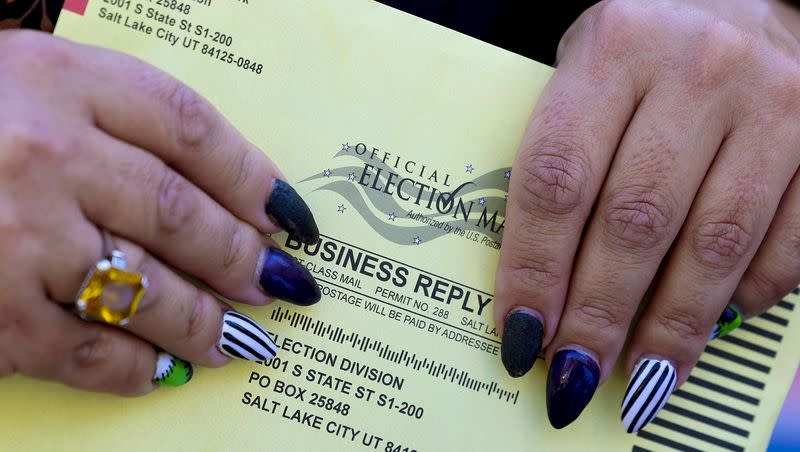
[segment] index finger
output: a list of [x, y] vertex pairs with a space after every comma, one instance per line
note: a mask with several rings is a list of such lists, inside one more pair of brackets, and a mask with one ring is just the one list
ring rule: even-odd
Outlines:
[[[538, 100], [515, 161], [509, 187], [508, 209], [495, 286], [495, 318], [498, 325], [503, 325], [502, 354], [503, 363], [512, 376], [523, 376], [533, 365], [542, 347], [546, 347], [555, 335], [566, 298], [575, 257], [584, 227], [615, 151], [638, 102], [638, 96], [630, 75], [624, 70], [608, 65], [602, 70], [590, 71], [588, 62], [570, 55], [561, 62], [558, 69]], [[586, 317], [602, 322], [603, 312], [599, 310], [586, 310]]]
[[84, 56], [88, 77], [76, 77], [87, 100], [96, 125], [111, 135], [149, 151], [200, 187], [233, 214], [266, 233], [276, 232], [280, 227], [303, 242], [313, 243], [319, 240], [319, 232], [311, 211], [303, 200], [285, 180], [283, 174], [265, 154], [251, 143], [202, 96], [186, 85], [164, 72], [131, 56], [95, 47], [68, 43]]

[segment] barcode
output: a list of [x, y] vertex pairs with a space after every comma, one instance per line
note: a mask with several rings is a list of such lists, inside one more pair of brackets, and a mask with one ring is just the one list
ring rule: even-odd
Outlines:
[[788, 316], [793, 312], [800, 296], [800, 289], [796, 289], [768, 312], [749, 320], [731, 334], [710, 343], [686, 383], [674, 393], [670, 401], [653, 421], [638, 433], [636, 445], [631, 449], [635, 452], [642, 452], [660, 449], [695, 451], [713, 449], [735, 451], [744, 451], [753, 423], [757, 417], [766, 381], [777, 356], [776, 350], [770, 347], [771, 342], [776, 346], [783, 340], [783, 335], [789, 324]]
[[338, 344], [349, 344], [353, 349], [363, 352], [371, 352], [375, 354], [381, 359], [401, 365], [427, 375], [488, 396], [513, 404], [517, 403], [520, 390], [512, 391], [504, 388], [495, 381], [483, 381], [474, 377], [467, 371], [445, 363], [437, 361], [397, 347], [393, 347], [383, 342], [352, 331], [348, 332], [343, 328], [282, 307], [278, 307], [272, 311], [270, 318], [273, 322], [287, 323], [292, 327], [312, 334]]

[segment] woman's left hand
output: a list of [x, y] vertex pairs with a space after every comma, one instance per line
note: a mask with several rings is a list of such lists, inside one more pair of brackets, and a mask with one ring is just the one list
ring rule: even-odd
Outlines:
[[[631, 329], [631, 344], [622, 360], [633, 377], [623, 402], [622, 421], [630, 433], [648, 423], [693, 368], [711, 335], [727, 333], [744, 318], [764, 312], [800, 281], [800, 44], [764, 0], [606, 0], [586, 12], [565, 35], [560, 45], [558, 69], [538, 101], [515, 163], [509, 193], [508, 213], [495, 294], [497, 325], [504, 325], [502, 357], [509, 372], [516, 377], [529, 371], [543, 345], [548, 347], [548, 412], [552, 425], [559, 429], [574, 421], [615, 366]], [[640, 302], [655, 279], [653, 297], [632, 327]]]

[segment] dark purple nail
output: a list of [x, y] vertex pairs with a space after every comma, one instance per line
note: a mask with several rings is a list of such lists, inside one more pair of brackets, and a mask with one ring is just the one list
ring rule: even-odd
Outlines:
[[262, 289], [271, 296], [288, 301], [297, 305], [306, 306], [313, 304], [319, 301], [321, 297], [320, 289], [310, 272], [305, 268], [293, 257], [276, 246], [268, 249], [262, 263], [259, 280]]
[[548, 374], [547, 387], [547, 405], [548, 415], [551, 425], [557, 429], [560, 429], [575, 421], [591, 400], [598, 386], [600, 370], [596, 361], [588, 355], [578, 350], [570, 349], [565, 349], [557, 352], [553, 357]]

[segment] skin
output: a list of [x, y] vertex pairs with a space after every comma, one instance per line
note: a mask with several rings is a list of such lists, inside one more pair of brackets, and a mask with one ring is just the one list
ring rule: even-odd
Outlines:
[[[582, 348], [598, 360], [604, 381], [619, 359], [629, 373], [641, 357], [659, 357], [675, 363], [681, 384], [695, 365], [721, 312], [732, 298], [747, 318], [765, 311], [800, 282], [800, 48], [797, 11], [791, 7], [757, 0], [606, 0], [584, 13], [564, 36], [559, 46], [557, 70], [534, 110], [515, 163], [510, 189], [508, 215], [496, 285], [496, 318], [499, 326], [510, 309], [526, 306], [542, 315], [548, 360], [561, 348]], [[649, 287], [652, 295], [646, 307], [639, 304]], [[630, 332], [629, 348], [622, 351]]]
[[[72, 43], [41, 32], [0, 31], [0, 166], [0, 299], [0, 376], [20, 374], [62, 382], [78, 388], [129, 395], [143, 394], [156, 388], [152, 380], [156, 362], [156, 346], [201, 366], [218, 367], [231, 361], [216, 348], [223, 312], [230, 308], [179, 277], [168, 265], [194, 276], [228, 298], [255, 305], [269, 302], [256, 281], [260, 250], [275, 245], [263, 235], [279, 231], [264, 211], [273, 180], [284, 176], [263, 153], [241, 136], [207, 101], [170, 76], [134, 58], [98, 48]], [[101, 228], [108, 230], [127, 257], [129, 269], [147, 275], [150, 283], [136, 315], [124, 329], [81, 320], [68, 311], [87, 271], [103, 254]]]
[[[558, 348], [577, 345], [598, 360], [603, 380], [621, 355], [629, 371], [640, 356], [663, 356], [675, 362], [682, 382], [695, 363], [716, 320], [731, 296], [748, 316], [763, 312], [800, 280], [800, 150], [800, 51], [795, 10], [757, 0], [608, 0], [587, 11], [565, 35], [559, 48], [558, 70], [535, 109], [514, 167], [496, 294], [497, 324], [513, 307], [528, 307], [541, 313], [550, 357]], [[273, 178], [282, 178], [278, 169], [198, 95], [169, 76], [133, 58], [32, 32], [2, 31], [0, 39], [0, 233], [0, 376], [20, 373], [87, 389], [133, 395], [151, 391], [157, 345], [202, 366], [221, 366], [230, 360], [215, 348], [224, 305], [178, 278], [165, 264], [194, 275], [228, 297], [256, 305], [267, 302], [254, 277], [259, 251], [271, 243], [261, 235], [279, 230], [263, 212]], [[133, 270], [149, 275], [151, 285], [136, 317], [124, 330], [81, 321], [62, 308], [71, 303], [88, 268], [102, 256], [99, 226], [113, 233]], [[620, 355], [641, 298], [653, 282], [653, 297], [634, 328], [629, 350]]]

